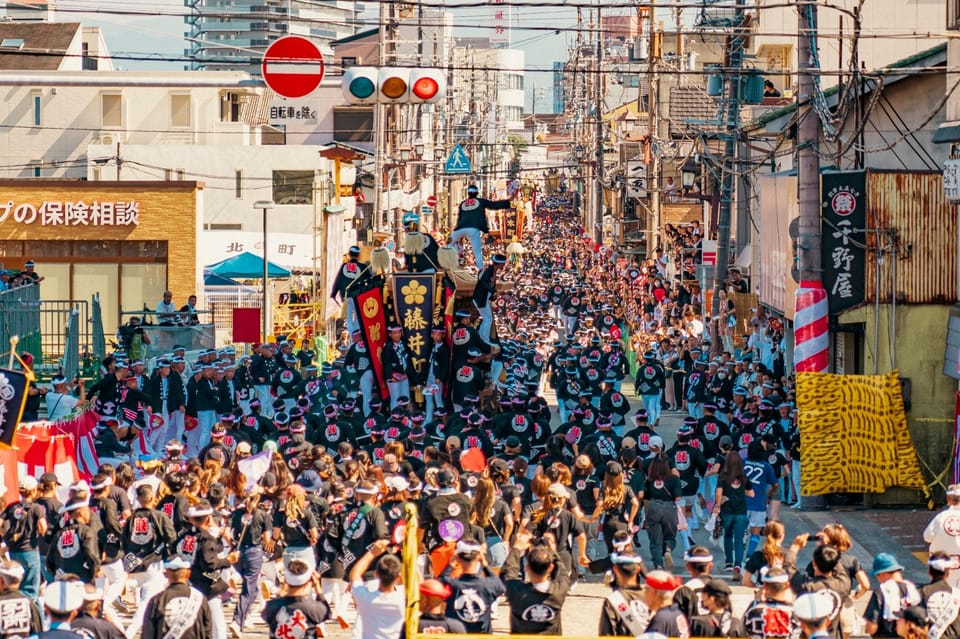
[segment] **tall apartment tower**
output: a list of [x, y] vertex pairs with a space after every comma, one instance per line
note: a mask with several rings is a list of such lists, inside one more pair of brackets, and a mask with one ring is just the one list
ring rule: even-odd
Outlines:
[[260, 72], [260, 54], [275, 40], [286, 35], [298, 35], [306, 37], [321, 45], [355, 34], [359, 8], [353, 0], [183, 0], [188, 13], [184, 20], [187, 28], [184, 34], [186, 41], [185, 55], [191, 59], [188, 69], [244, 71], [258, 76]]

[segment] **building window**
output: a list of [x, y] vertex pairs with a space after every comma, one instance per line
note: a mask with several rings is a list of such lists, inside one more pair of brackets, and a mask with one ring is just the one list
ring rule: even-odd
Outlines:
[[101, 94], [101, 128], [120, 128], [122, 125], [122, 95], [118, 94]]
[[240, 200], [243, 196], [242, 170], [235, 170], [235, 198]]
[[358, 59], [354, 56], [348, 57], [346, 56], [341, 58], [341, 65], [344, 70], [350, 67], [358, 65]]
[[373, 109], [369, 107], [364, 108], [350, 107], [334, 107], [334, 141], [350, 143], [373, 142]]
[[950, 30], [960, 30], [960, 0], [947, 0], [947, 15], [946, 28]]
[[242, 231], [242, 225], [240, 224], [229, 223], [225, 224], [210, 223], [212, 224], [204, 224], [204, 230], [211, 231]]
[[241, 104], [240, 95], [234, 92], [226, 91], [221, 94], [220, 109], [220, 122], [240, 122]]
[[176, 170], [176, 179], [179, 181], [183, 181], [185, 178], [185, 170], [181, 168]]
[[173, 176], [173, 174], [172, 169], [164, 169], [164, 180], [167, 181], [171, 181]]
[[171, 126], [181, 128], [190, 127], [192, 123], [191, 102], [191, 96], [188, 94], [175, 94], [170, 96], [171, 116]]
[[32, 160], [29, 162], [30, 168], [30, 175], [35, 178], [42, 177], [42, 168], [43, 160]]
[[281, 170], [272, 172], [272, 191], [273, 201], [279, 205], [309, 205], [313, 203], [314, 172], [310, 170], [304, 171], [285, 171]]
[[38, 90], [31, 93], [32, 102], [33, 120], [33, 126], [41, 126], [42, 122], [41, 114], [42, 100], [42, 95]]

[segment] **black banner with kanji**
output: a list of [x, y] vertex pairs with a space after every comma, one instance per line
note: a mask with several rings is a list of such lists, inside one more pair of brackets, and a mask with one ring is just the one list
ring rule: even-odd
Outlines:
[[863, 171], [840, 173], [825, 173], [821, 175], [821, 189], [822, 211], [821, 219], [823, 284], [828, 296], [829, 313], [836, 314], [863, 303], [865, 298], [866, 250], [866, 175]]
[[7, 446], [11, 446], [26, 403], [29, 381], [25, 372], [10, 369], [0, 368], [0, 441]]
[[395, 274], [393, 280], [393, 296], [396, 318], [403, 331], [403, 339], [415, 373], [410, 379], [411, 386], [419, 386], [424, 383], [428, 370], [430, 353], [432, 348], [431, 331], [434, 312], [436, 289], [434, 274]]

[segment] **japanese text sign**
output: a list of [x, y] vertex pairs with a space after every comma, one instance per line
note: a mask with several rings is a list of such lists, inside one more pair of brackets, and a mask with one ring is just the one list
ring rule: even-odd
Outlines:
[[139, 201], [93, 201], [89, 202], [79, 201], [44, 201], [38, 205], [30, 202], [17, 202], [10, 200], [6, 202], [0, 202], [0, 224], [10, 221], [22, 225], [61, 226], [101, 226], [118, 227], [139, 225], [140, 205]]
[[866, 242], [866, 172], [850, 172], [846, 173], [826, 173], [821, 176], [822, 226], [822, 253], [823, 285], [827, 292], [830, 313], [836, 314], [863, 303], [865, 296]]

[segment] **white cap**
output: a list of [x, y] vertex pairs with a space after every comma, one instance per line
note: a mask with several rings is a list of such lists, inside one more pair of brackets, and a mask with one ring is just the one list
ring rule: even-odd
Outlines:
[[75, 482], [69, 486], [69, 490], [76, 492], [90, 492], [90, 487], [88, 483], [84, 480], [80, 480]]
[[23, 580], [25, 573], [23, 566], [19, 562], [11, 561], [0, 563], [0, 577], [6, 578], [12, 581], [19, 582]]
[[24, 475], [19, 480], [19, 488], [22, 490], [35, 490], [38, 485], [37, 479], [30, 475]]
[[189, 518], [199, 518], [208, 516], [212, 515], [214, 511], [213, 511], [212, 507], [206, 506], [202, 507], [192, 506], [188, 509], [187, 516]]
[[654, 435], [649, 438], [648, 446], [651, 448], [657, 448], [663, 450], [664, 446], [664, 442], [662, 438], [658, 435]]
[[457, 542], [455, 550], [455, 554], [465, 554], [482, 551], [482, 546], [478, 544], [475, 544], [462, 539]]
[[824, 591], [816, 591], [818, 592], [804, 594], [798, 597], [794, 603], [793, 608], [794, 615], [802, 621], [813, 622], [819, 621], [827, 618], [831, 616], [835, 608], [835, 603], [832, 597]]
[[392, 490], [399, 491], [403, 491], [409, 489], [409, 482], [404, 477], [397, 475], [391, 475], [393, 476], [386, 477], [384, 481], [385, 485]]
[[46, 607], [52, 611], [58, 613], [68, 613], [77, 610], [83, 605], [85, 593], [84, 583], [80, 581], [56, 581], [47, 585], [43, 597], [43, 602]]
[[163, 563], [164, 570], [178, 570], [191, 568], [192, 563], [182, 556], [178, 555], [174, 555]]
[[108, 476], [104, 478], [103, 482], [96, 484], [91, 485], [91, 489], [95, 491], [111, 486], [113, 484], [113, 480]]

